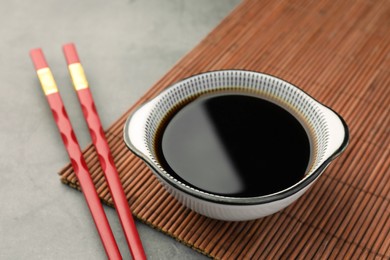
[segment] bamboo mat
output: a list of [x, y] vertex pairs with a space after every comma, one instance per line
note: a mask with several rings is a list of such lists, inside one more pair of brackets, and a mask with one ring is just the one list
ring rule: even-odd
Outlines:
[[[242, 2], [232, 13], [195, 48], [181, 60], [159, 81], [127, 112], [112, 125], [106, 132], [131, 208], [135, 216], [142, 221], [205, 254], [218, 259], [250, 258], [317, 259], [357, 259], [361, 258], [390, 259], [390, 161], [389, 150], [390, 64], [390, 0], [346, 0], [341, 1], [327, 0], [283, 1], [278, 0], [248, 1]], [[183, 207], [166, 192], [145, 165], [126, 148], [122, 139], [122, 129], [125, 119], [134, 108], [155, 95], [165, 87], [192, 74], [212, 70], [230, 68], [254, 70], [276, 75], [299, 86], [321, 102], [333, 108], [343, 116], [350, 128], [351, 140], [346, 152], [331, 165], [307, 193], [287, 209], [268, 217], [248, 222], [221, 222], [203, 217]], [[112, 206], [112, 201], [94, 149], [90, 145], [84, 153], [98, 192], [104, 202]], [[60, 173], [61, 181], [73, 187], [80, 188], [69, 164]]]

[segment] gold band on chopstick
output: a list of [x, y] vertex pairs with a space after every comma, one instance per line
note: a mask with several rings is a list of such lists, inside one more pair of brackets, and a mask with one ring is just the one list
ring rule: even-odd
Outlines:
[[80, 63], [73, 63], [68, 66], [72, 80], [74, 87], [76, 91], [79, 90], [83, 89], [88, 88], [88, 83], [83, 69]]
[[47, 95], [58, 92], [58, 89], [52, 73], [48, 67], [44, 68], [37, 70], [37, 74], [43, 90], [45, 94], [46, 95]]

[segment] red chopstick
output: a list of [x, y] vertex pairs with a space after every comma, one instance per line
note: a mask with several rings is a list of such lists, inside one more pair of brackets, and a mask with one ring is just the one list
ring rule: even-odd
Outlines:
[[100, 200], [97, 193], [81, 151], [67, 114], [53, 76], [49, 68], [41, 49], [34, 49], [29, 51], [39, 79], [48, 102], [51, 109], [59, 131], [60, 131], [63, 142], [65, 146], [75, 173], [78, 179], [94, 221], [106, 253], [109, 259], [122, 259], [121, 255], [115, 240], [111, 229]]
[[96, 109], [92, 95], [90, 90], [74, 44], [65, 44], [63, 48], [73, 84], [78, 96], [84, 116], [89, 128], [93, 143], [99, 156], [98, 157], [107, 181], [113, 200], [116, 209], [133, 259], [146, 259], [145, 253], [130, 210], [121, 182], [110, 151], [101, 123], [99, 116]]

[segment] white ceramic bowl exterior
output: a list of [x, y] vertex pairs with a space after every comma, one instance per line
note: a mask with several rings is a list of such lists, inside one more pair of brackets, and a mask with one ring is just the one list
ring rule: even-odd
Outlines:
[[[272, 214], [286, 207], [302, 195], [321, 174], [331, 161], [346, 148], [348, 141], [348, 129], [343, 119], [332, 110], [324, 106], [301, 90], [287, 82], [272, 76], [256, 72], [237, 70], [223, 70], [199, 74], [181, 81], [166, 89], [150, 101], [142, 106], [130, 116], [126, 123], [124, 131], [124, 137], [127, 147], [145, 161], [169, 192], [183, 204], [197, 212], [212, 218], [231, 221], [238, 221], [254, 219]], [[218, 93], [220, 92], [229, 92], [246, 93], [257, 96], [275, 103], [291, 112], [304, 126], [310, 138], [312, 154], [311, 161], [305, 176], [300, 182], [286, 189], [276, 193], [264, 196], [244, 198], [221, 196], [198, 190], [179, 181], [167, 173], [158, 162], [154, 148], [155, 135], [163, 120], [167, 119], [172, 111], [181, 107], [190, 100], [207, 93]]]
[[[291, 204], [301, 196], [312, 184], [312, 183], [307, 186], [296, 193], [283, 199], [277, 200], [271, 202], [260, 204], [251, 205], [223, 204], [200, 199], [183, 192], [178, 189], [173, 187], [159, 177], [158, 178], [168, 192], [184, 205], [193, 210], [205, 216], [216, 219], [227, 221], [244, 221], [251, 220], [267, 216], [277, 212]], [[152, 171], [158, 176], [154, 170]]]

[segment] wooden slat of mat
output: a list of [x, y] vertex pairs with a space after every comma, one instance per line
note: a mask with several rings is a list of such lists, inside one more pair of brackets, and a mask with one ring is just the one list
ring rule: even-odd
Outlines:
[[[390, 1], [349, 0], [343, 1], [324, 0], [316, 1], [248, 0], [242, 2], [231, 14], [196, 47], [184, 57], [133, 106], [106, 131], [109, 142], [126, 194], [135, 216], [142, 221], [205, 254], [220, 259], [246, 258], [329, 259], [390, 258], [390, 108]], [[297, 85], [322, 102], [338, 111], [346, 120], [350, 128], [351, 142], [345, 153], [333, 163], [306, 194], [287, 209], [266, 218], [245, 222], [224, 222], [203, 217], [182, 206], [166, 192], [146, 166], [125, 147], [122, 138], [123, 123], [134, 108], [152, 97], [169, 85], [185, 77], [201, 72], [225, 68], [239, 68], [265, 72], [285, 79]], [[94, 149], [91, 145], [83, 152], [100, 196], [105, 203], [112, 206], [112, 201]], [[79, 189], [78, 182], [69, 164], [60, 172], [61, 180], [72, 187]]]

